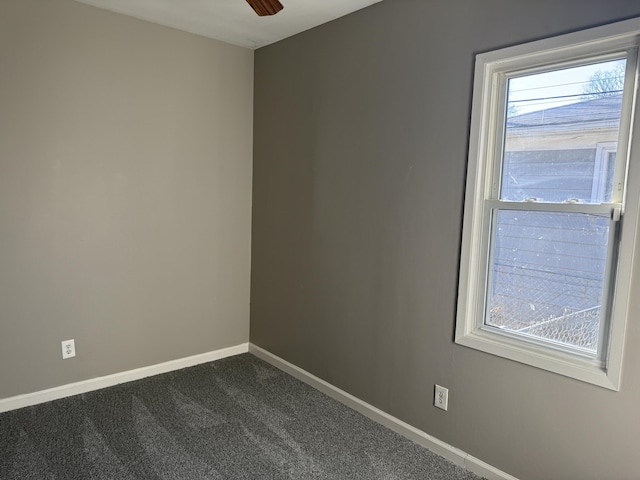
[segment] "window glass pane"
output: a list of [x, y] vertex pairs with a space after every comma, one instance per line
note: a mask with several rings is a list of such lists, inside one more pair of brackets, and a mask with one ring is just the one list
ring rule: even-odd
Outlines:
[[611, 202], [614, 168], [598, 167], [606, 163], [598, 160], [598, 145], [609, 144], [609, 151], [615, 151], [620, 121], [626, 60], [621, 59], [508, 79], [507, 113], [500, 199], [508, 201], [572, 202], [591, 203]]
[[593, 354], [597, 353], [600, 320], [605, 274], [610, 221], [609, 217], [580, 213], [501, 210], [497, 212], [491, 282], [488, 295], [488, 309], [485, 324], [511, 332], [581, 348]]

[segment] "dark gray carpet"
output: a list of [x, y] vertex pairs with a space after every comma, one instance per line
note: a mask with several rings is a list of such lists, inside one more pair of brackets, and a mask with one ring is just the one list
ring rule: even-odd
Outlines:
[[387, 480], [426, 479], [470, 480], [479, 478], [383, 427], [253, 356], [246, 354], [74, 397], [0, 414], [0, 480], [90, 479], [147, 480], [236, 479], [383, 479]]

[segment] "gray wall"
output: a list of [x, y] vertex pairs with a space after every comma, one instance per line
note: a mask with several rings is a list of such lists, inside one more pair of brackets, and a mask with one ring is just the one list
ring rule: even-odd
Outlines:
[[[640, 479], [636, 450], [640, 444], [640, 325], [633, 314], [628, 330], [622, 391], [614, 392], [453, 344], [474, 54], [640, 14], [640, 2], [621, 0], [454, 0], [386, 0], [382, 3], [256, 52], [255, 93], [251, 341], [393, 415], [521, 479]], [[450, 388], [449, 412], [431, 406], [434, 382]], [[640, 282], [634, 280], [632, 313], [640, 310]]]
[[[69, 0], [1, 0], [0, 13], [0, 398], [166, 361], [248, 341], [252, 151], [253, 52], [233, 46], [107, 12]], [[60, 340], [76, 339], [77, 358], [62, 361]]]

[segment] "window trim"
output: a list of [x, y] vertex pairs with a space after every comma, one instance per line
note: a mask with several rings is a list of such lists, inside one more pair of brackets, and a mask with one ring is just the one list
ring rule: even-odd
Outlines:
[[[640, 145], [634, 146], [631, 138], [640, 138], [640, 124], [633, 114], [638, 108], [637, 80], [638, 48], [640, 41], [640, 18], [638, 18], [477, 55], [475, 68], [466, 192], [464, 214], [455, 341], [459, 344], [613, 390], [620, 390], [623, 350], [629, 303], [633, 260], [638, 232], [640, 205]], [[490, 246], [490, 217], [486, 210], [494, 180], [495, 155], [504, 133], [505, 114], [498, 99], [506, 97], [505, 72], [535, 70], [544, 65], [553, 66], [579, 64], [587, 59], [611, 57], [625, 52], [627, 60], [625, 95], [622, 108], [622, 117], [630, 120], [620, 125], [618, 156], [625, 159], [626, 185], [620, 207], [622, 216], [617, 247], [617, 261], [614, 266], [616, 274], [610, 291], [611, 319], [604, 358], [596, 359], [563, 349], [521, 340], [507, 333], [495, 333], [484, 327], [484, 294], [489, 275], [487, 260]], [[503, 80], [496, 82], [500, 73]], [[601, 205], [611, 210], [612, 205]]]

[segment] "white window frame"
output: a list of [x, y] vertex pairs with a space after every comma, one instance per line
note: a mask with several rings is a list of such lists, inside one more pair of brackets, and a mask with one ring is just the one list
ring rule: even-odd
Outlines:
[[[602, 180], [608, 176], [608, 158], [611, 153], [617, 153], [616, 142], [603, 142], [597, 144], [594, 165], [594, 173], [592, 186], [591, 201], [595, 203], [604, 196], [604, 192], [605, 184]], [[615, 178], [613, 183], [615, 184]]]
[[[633, 114], [638, 108], [637, 82], [638, 48], [640, 44], [640, 18], [612, 24], [477, 55], [475, 70], [463, 230], [455, 339], [456, 343], [613, 390], [620, 388], [625, 330], [627, 324], [633, 259], [639, 222], [640, 184], [640, 145], [634, 145], [633, 138], [640, 139], [640, 126]], [[496, 164], [501, 161], [506, 112], [506, 82], [510, 73], [537, 72], [549, 65], [552, 70], [563, 66], [579, 65], [587, 60], [617, 58], [622, 54], [627, 58], [627, 64], [617, 158], [614, 186], [624, 181], [622, 193], [609, 204], [594, 204], [590, 211], [597, 213], [609, 212], [620, 224], [610, 238], [609, 285], [607, 299], [610, 315], [600, 323], [607, 327], [600, 333], [604, 340], [599, 358], [581, 354], [576, 349], [556, 347], [526, 339], [485, 326], [486, 290], [490, 272], [491, 215], [488, 211], [496, 202]], [[585, 205], [579, 205], [575, 211], [583, 213]], [[539, 205], [541, 210], [549, 211], [554, 209]], [[570, 206], [561, 211], [572, 211]]]

